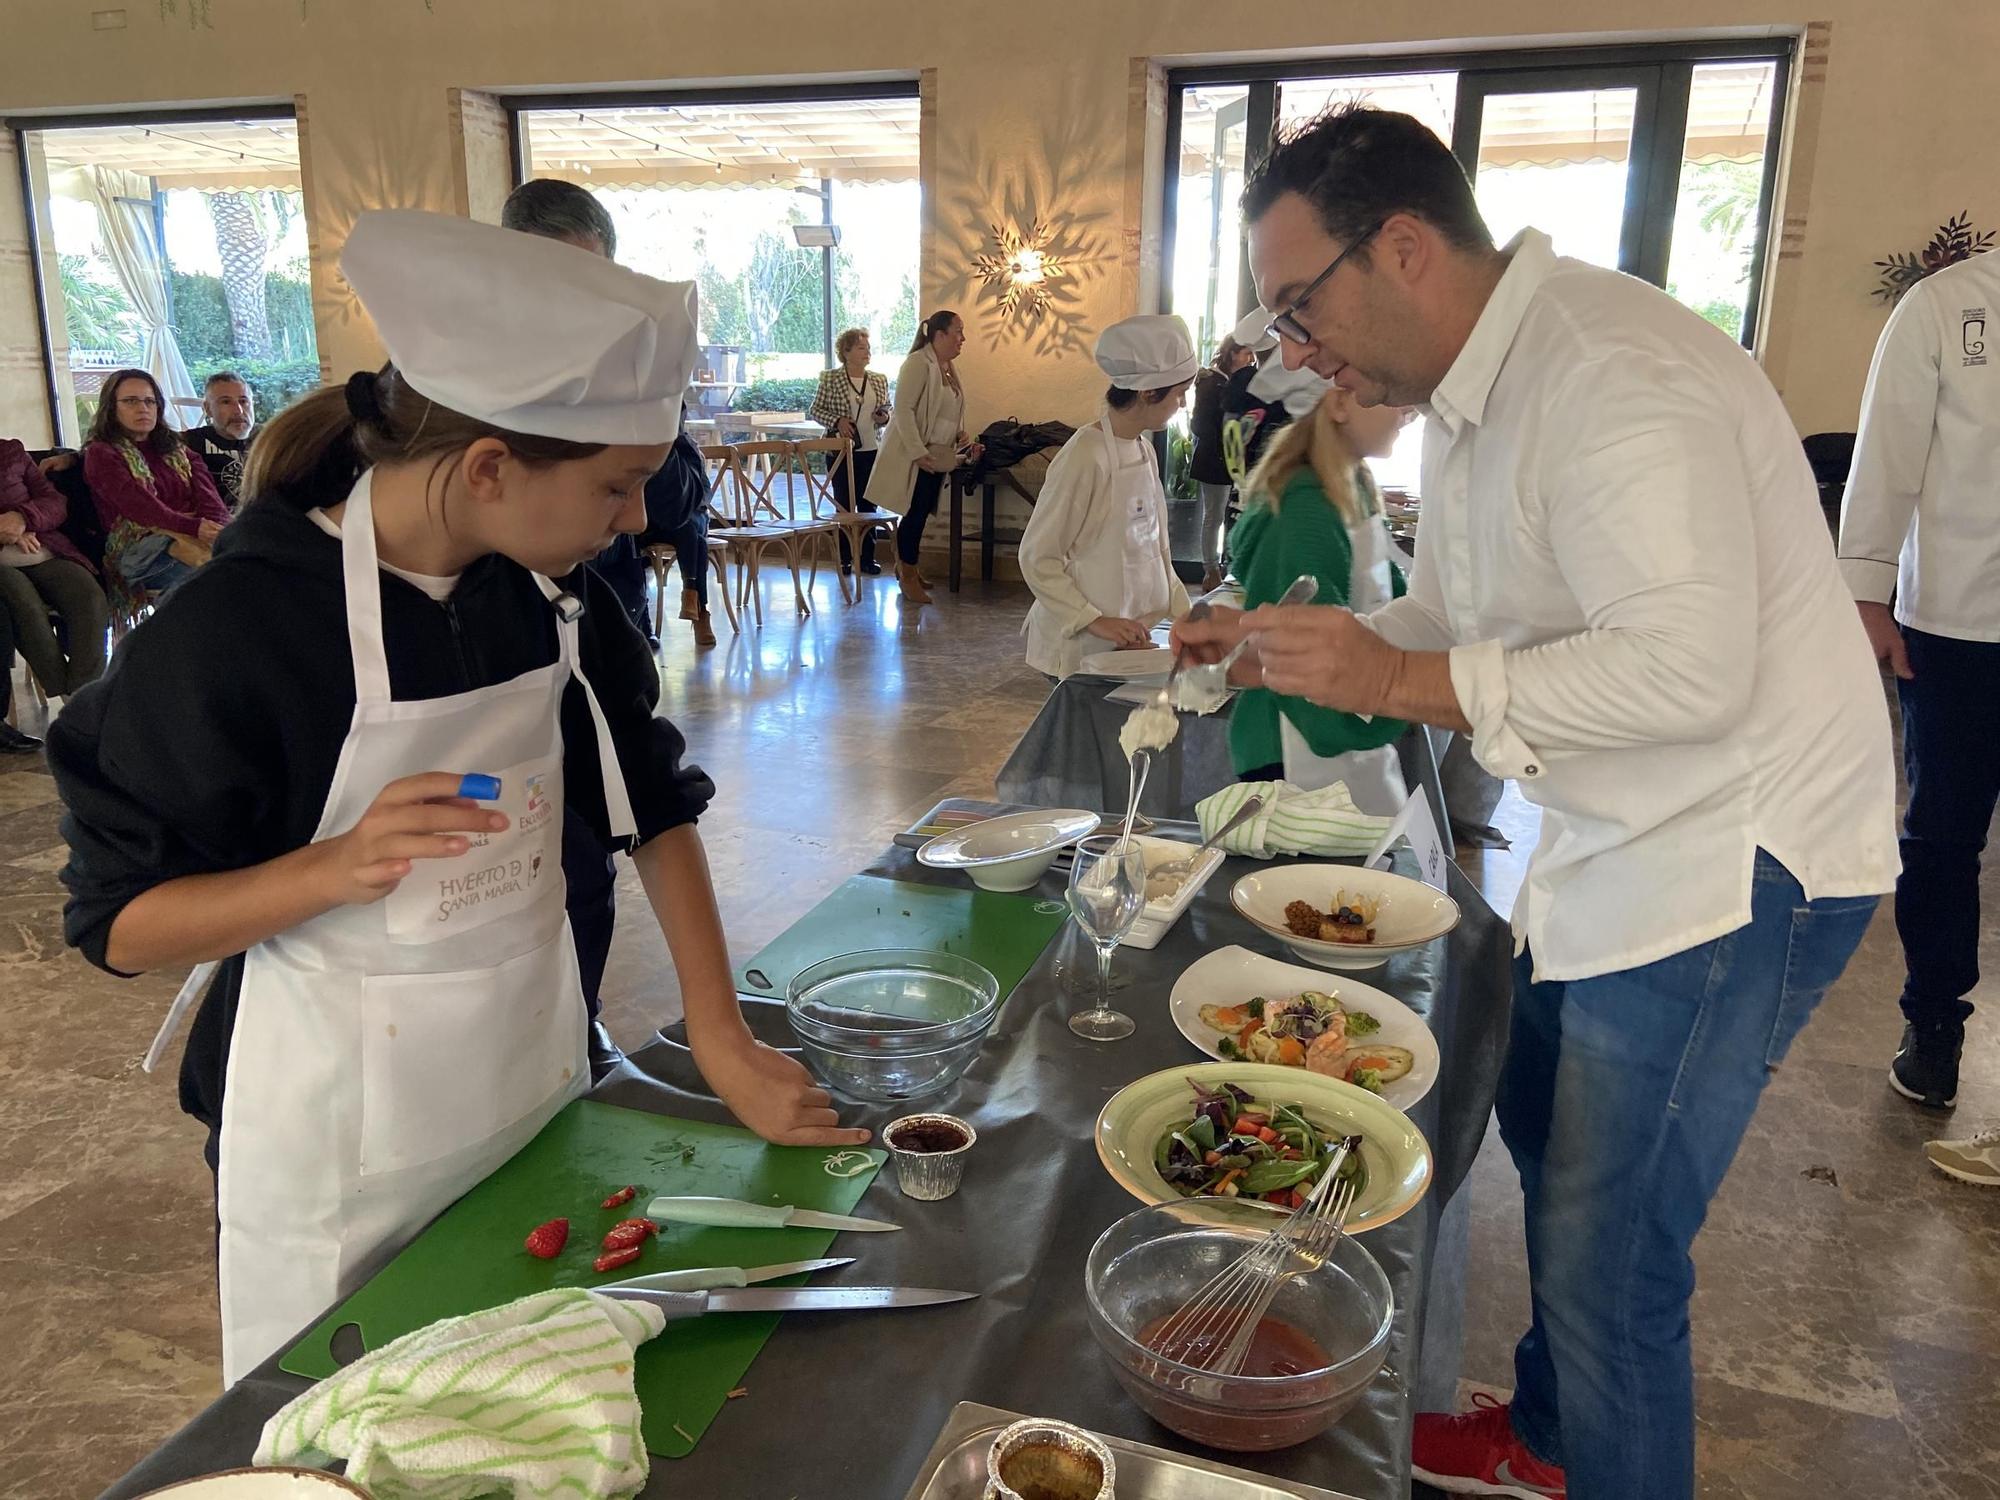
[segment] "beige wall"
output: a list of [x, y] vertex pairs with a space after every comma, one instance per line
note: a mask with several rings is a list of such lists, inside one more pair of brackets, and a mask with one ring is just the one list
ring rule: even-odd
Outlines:
[[[8, 45], [0, 51], [0, 112], [302, 96], [310, 119], [304, 142], [323, 356], [336, 373], [378, 357], [371, 329], [336, 277], [337, 252], [356, 213], [383, 204], [479, 211], [467, 166], [491, 160], [491, 138], [468, 147], [454, 90], [891, 75], [935, 80], [924, 299], [964, 310], [975, 328], [966, 368], [974, 419], [1088, 415], [1100, 384], [1085, 355], [1097, 327], [1133, 309], [1158, 282], [1158, 192], [1141, 168], [1158, 159], [1160, 90], [1149, 65], [1256, 50], [1276, 54], [1421, 44], [1458, 46], [1492, 39], [1501, 9], [1481, 0], [1391, 6], [1276, 0], [1240, 7], [1203, 0], [1016, 0], [1001, 11], [948, 0], [918, 6], [763, 0], [751, 25], [740, 0], [602, 0], [569, 9], [529, 0], [363, 0], [301, 6], [286, 0], [213, 0], [214, 30], [194, 30], [150, 4], [129, 7], [125, 30], [91, 33], [91, 7], [68, 0], [8, 0]], [[2000, 54], [2000, 5], [1943, 0], [1764, 0], [1676, 0], [1675, 33], [1825, 24], [1796, 96], [1783, 256], [1774, 267], [1767, 363], [1803, 430], [1851, 427], [1869, 353], [1885, 314], [1869, 298], [1877, 256], [1920, 243], [1944, 215], [1966, 208], [1987, 225], [2000, 219], [1989, 87], [1973, 87], [1965, 62]], [[996, 329], [965, 269], [992, 221], [1057, 220], [1075, 273], [1061, 288], [1058, 318], [1035, 330]], [[1503, 9], [1519, 40], [1623, 39], [1661, 24], [1661, 8], [1638, 0], [1527, 0]], [[0, 267], [0, 317], [17, 320]], [[0, 258], [8, 246], [5, 202], [0, 200]]]
[[0, 133], [0, 436], [16, 437], [32, 448], [50, 444], [48, 400], [34, 278], [33, 252], [20, 190], [20, 161], [13, 136]]

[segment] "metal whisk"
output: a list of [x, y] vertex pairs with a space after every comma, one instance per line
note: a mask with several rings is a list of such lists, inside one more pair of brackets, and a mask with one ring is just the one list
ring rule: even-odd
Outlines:
[[1278, 1291], [1288, 1279], [1319, 1269], [1334, 1252], [1357, 1193], [1356, 1179], [1338, 1176], [1348, 1155], [1359, 1150], [1362, 1137], [1351, 1134], [1337, 1144], [1307, 1201], [1249, 1251], [1236, 1258], [1167, 1319], [1147, 1345], [1165, 1357], [1215, 1375], [1235, 1375], [1240, 1371], [1256, 1332]]

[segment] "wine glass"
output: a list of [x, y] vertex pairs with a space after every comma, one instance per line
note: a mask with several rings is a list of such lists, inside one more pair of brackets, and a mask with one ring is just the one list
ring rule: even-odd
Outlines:
[[1144, 906], [1146, 879], [1144, 853], [1137, 841], [1114, 835], [1099, 835], [1082, 840], [1076, 847], [1066, 898], [1079, 929], [1096, 947], [1098, 963], [1098, 994], [1093, 1008], [1071, 1016], [1068, 1025], [1073, 1032], [1092, 1041], [1110, 1041], [1127, 1037], [1134, 1031], [1133, 1019], [1110, 1008], [1110, 972], [1114, 950], [1135, 924]]

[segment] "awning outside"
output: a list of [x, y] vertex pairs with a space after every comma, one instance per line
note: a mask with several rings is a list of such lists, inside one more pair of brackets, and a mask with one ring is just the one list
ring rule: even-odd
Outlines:
[[919, 104], [915, 98], [775, 102], [738, 105], [595, 107], [525, 111], [520, 118], [530, 175], [560, 177], [599, 187], [664, 188], [754, 186], [811, 187], [823, 178], [854, 182], [912, 181], [918, 177]]
[[161, 190], [188, 188], [214, 191], [300, 188], [297, 129], [292, 119], [249, 121], [221, 121], [148, 127], [125, 125], [45, 131], [40, 136], [52, 175], [67, 168], [120, 170], [152, 178]]

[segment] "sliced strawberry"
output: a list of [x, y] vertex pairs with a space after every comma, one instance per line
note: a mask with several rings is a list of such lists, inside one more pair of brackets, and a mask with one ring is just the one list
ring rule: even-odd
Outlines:
[[621, 1221], [606, 1233], [601, 1244], [605, 1250], [620, 1250], [642, 1245], [646, 1239], [658, 1233], [657, 1226], [649, 1219], [634, 1218]]
[[627, 1265], [638, 1258], [641, 1247], [637, 1244], [624, 1248], [609, 1250], [597, 1257], [593, 1265], [594, 1271], [601, 1273]]
[[602, 1202], [601, 1209], [615, 1209], [633, 1200], [637, 1193], [637, 1188], [629, 1185], [620, 1189], [609, 1196]]
[[545, 1260], [552, 1259], [559, 1255], [565, 1246], [569, 1233], [569, 1221], [565, 1218], [558, 1218], [543, 1223], [533, 1230], [525, 1240], [525, 1247], [530, 1254]]

